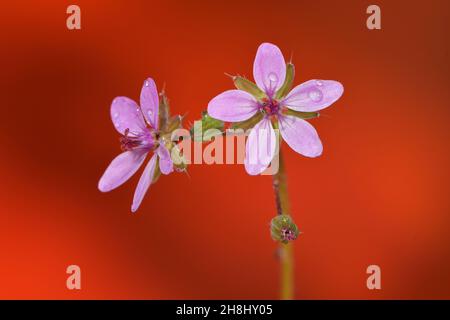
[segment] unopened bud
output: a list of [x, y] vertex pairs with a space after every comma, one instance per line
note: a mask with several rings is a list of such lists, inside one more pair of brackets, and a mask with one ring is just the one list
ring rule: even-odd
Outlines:
[[290, 241], [296, 240], [299, 234], [298, 228], [292, 219], [289, 215], [278, 215], [271, 220], [271, 237], [276, 241], [282, 242], [282, 243], [286, 244]]

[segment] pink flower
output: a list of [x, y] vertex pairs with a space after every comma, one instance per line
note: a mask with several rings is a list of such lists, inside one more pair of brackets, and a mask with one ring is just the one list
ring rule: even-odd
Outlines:
[[293, 150], [307, 157], [316, 157], [321, 155], [323, 148], [319, 137], [313, 126], [303, 119], [287, 113], [287, 109], [299, 112], [314, 112], [326, 108], [340, 98], [343, 93], [343, 87], [339, 82], [330, 80], [310, 80], [295, 87], [288, 94], [281, 98], [277, 97], [276, 93], [283, 86], [286, 76], [286, 65], [285, 60], [279, 48], [271, 43], [264, 43], [259, 46], [254, 62], [253, 69], [254, 79], [264, 97], [254, 95], [242, 90], [228, 90], [218, 95], [209, 102], [208, 111], [211, 117], [228, 122], [238, 122], [247, 120], [261, 112], [263, 118], [252, 128], [246, 143], [246, 150], [245, 167], [247, 172], [252, 175], [260, 174], [268, 167], [276, 152], [276, 135], [273, 127], [274, 123], [279, 129], [282, 137]]
[[168, 148], [166, 146], [166, 141], [159, 130], [159, 99], [157, 89], [153, 79], [149, 78], [144, 83], [141, 91], [140, 100], [140, 107], [132, 100], [126, 97], [116, 97], [113, 101], [111, 107], [111, 115], [113, 123], [116, 129], [122, 136], [120, 139], [121, 147], [124, 152], [117, 156], [110, 164], [99, 181], [98, 186], [99, 190], [103, 192], [107, 192], [116, 188], [128, 180], [139, 168], [143, 163], [149, 152], [153, 151], [154, 153], [144, 170], [138, 183], [131, 208], [132, 213], [137, 210], [154, 177], [158, 161], [160, 171], [164, 174], [170, 174], [173, 170], [173, 165]]

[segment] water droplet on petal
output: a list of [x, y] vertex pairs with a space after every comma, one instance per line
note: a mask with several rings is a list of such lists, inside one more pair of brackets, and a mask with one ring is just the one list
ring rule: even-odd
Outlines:
[[322, 86], [323, 84], [324, 83], [320, 80], [317, 80], [316, 83], [317, 86]]
[[148, 81], [144, 81], [146, 82], [144, 83], [147, 88], [149, 86], [149, 82]]
[[276, 74], [272, 72], [270, 73], [269, 73], [268, 77], [271, 82], [277, 82], [278, 80], [278, 78]]
[[312, 89], [308, 94], [309, 97], [312, 101], [317, 102], [321, 101], [323, 97], [323, 95], [321, 91], [316, 89]]

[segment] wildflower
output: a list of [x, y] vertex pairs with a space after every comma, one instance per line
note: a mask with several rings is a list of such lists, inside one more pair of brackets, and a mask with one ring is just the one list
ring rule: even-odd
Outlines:
[[113, 101], [111, 107], [111, 117], [115, 128], [121, 134], [120, 141], [123, 152], [114, 159], [105, 171], [98, 184], [99, 190], [103, 192], [111, 191], [126, 182], [141, 166], [149, 153], [153, 151], [153, 155], [143, 171], [135, 191], [131, 211], [135, 213], [150, 185], [155, 182], [160, 172], [166, 175], [174, 171], [174, 165], [170, 155], [170, 150], [173, 146], [170, 136], [172, 131], [181, 126], [181, 117], [175, 117], [168, 120], [166, 100], [164, 94], [160, 102], [154, 79], [148, 78], [143, 85], [140, 96], [140, 106], [130, 98], [124, 97], [116, 97]]
[[310, 80], [299, 85], [289, 91], [292, 85], [294, 70], [293, 64], [289, 63], [286, 65], [285, 60], [279, 48], [271, 43], [264, 43], [259, 46], [253, 65], [253, 74], [256, 85], [247, 79], [240, 77], [232, 77], [238, 90], [228, 90], [218, 95], [209, 102], [208, 111], [211, 117], [224, 121], [233, 122], [253, 123], [257, 120], [249, 134], [246, 144], [246, 150], [245, 167], [247, 172], [252, 175], [260, 174], [267, 168], [275, 155], [276, 149], [276, 136], [274, 128], [279, 129], [282, 137], [293, 150], [307, 157], [316, 157], [321, 155], [323, 149], [321, 141], [315, 129], [306, 119], [317, 116], [317, 111], [324, 109], [339, 99], [343, 92], [343, 87], [339, 82], [331, 80]]

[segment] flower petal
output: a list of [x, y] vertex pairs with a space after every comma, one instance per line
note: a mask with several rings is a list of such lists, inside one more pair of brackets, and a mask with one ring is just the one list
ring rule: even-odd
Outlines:
[[154, 174], [156, 166], [157, 155], [154, 154], [145, 168], [141, 176], [135, 191], [132, 205], [131, 210], [132, 212], [136, 212], [142, 201], [153, 179]]
[[285, 60], [281, 51], [277, 46], [269, 43], [264, 43], [259, 46], [254, 62], [253, 73], [255, 81], [259, 88], [265, 91], [268, 96], [272, 97], [275, 92], [283, 85], [286, 75], [286, 65]]
[[279, 119], [279, 124], [281, 135], [288, 145], [295, 151], [307, 157], [316, 157], [322, 154], [323, 148], [321, 141], [315, 129], [311, 124], [304, 120], [294, 116], [281, 116]]
[[138, 105], [130, 98], [121, 96], [114, 99], [111, 105], [111, 110], [110, 110], [112, 121], [116, 129], [119, 133], [124, 134], [126, 129], [129, 129], [130, 132], [138, 133], [142, 132], [145, 127], [145, 123]]
[[253, 127], [247, 139], [246, 146], [246, 154], [244, 162], [247, 173], [251, 175], [257, 175], [263, 172], [269, 165], [275, 155], [276, 147], [276, 134], [269, 119], [266, 118], [262, 120]]
[[132, 151], [127, 151], [122, 153], [115, 158], [110, 164], [99, 181], [98, 186], [99, 190], [103, 192], [107, 192], [116, 188], [121, 185], [129, 179], [138, 169], [142, 164], [146, 156], [147, 152], [140, 150], [136, 150]]
[[140, 96], [140, 103], [143, 114], [147, 121], [153, 128], [157, 130], [159, 125], [159, 118], [158, 120], [159, 112], [159, 98], [155, 82], [152, 78], [149, 78], [144, 81]]
[[317, 111], [328, 107], [342, 96], [344, 89], [341, 83], [331, 80], [310, 80], [295, 87], [286, 97], [283, 101], [282, 104], [293, 110], [306, 112]]
[[229, 90], [220, 94], [211, 100], [208, 105], [208, 114], [212, 117], [223, 121], [234, 122], [243, 121], [249, 119], [257, 112], [259, 106], [253, 95], [241, 90]]
[[168, 150], [164, 145], [165, 144], [161, 144], [157, 149], [157, 153], [159, 157], [159, 166], [162, 173], [166, 175], [171, 173], [174, 169], [173, 168], [173, 162], [171, 158], [170, 154]]

